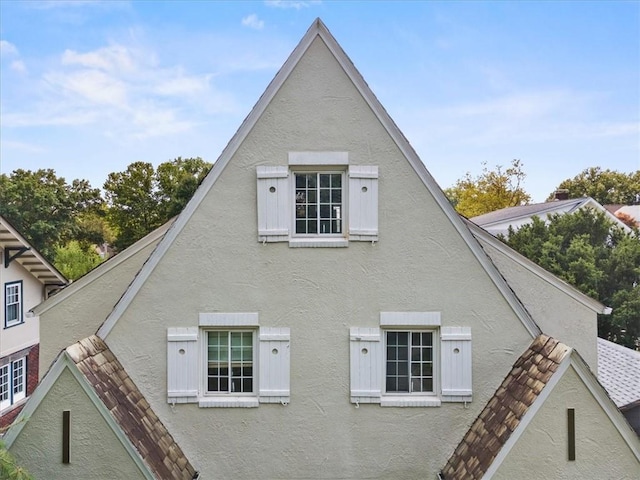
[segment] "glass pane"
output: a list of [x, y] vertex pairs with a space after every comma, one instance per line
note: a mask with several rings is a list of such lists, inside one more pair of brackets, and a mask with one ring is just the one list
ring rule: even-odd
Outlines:
[[398, 345], [400, 345], [407, 346], [408, 344], [409, 333], [407, 332], [398, 332]]
[[321, 219], [325, 219], [330, 218], [330, 206], [328, 205], [321, 205], [320, 208], [320, 217]]
[[398, 348], [398, 359], [401, 360], [408, 360], [408, 348], [405, 346]]
[[422, 356], [424, 361], [432, 361], [432, 348], [428, 347], [424, 348], [422, 348]]
[[398, 391], [397, 389], [397, 385], [396, 378], [394, 377], [387, 377], [386, 382], [386, 391], [389, 392], [394, 392]]
[[415, 362], [415, 361], [419, 361], [421, 360], [420, 353], [420, 349], [416, 348], [412, 348], [411, 351], [411, 360]]
[[414, 378], [411, 382], [412, 388], [411, 392], [419, 392], [423, 391], [421, 385], [421, 380], [418, 378]]
[[397, 332], [387, 332], [387, 344], [396, 344], [397, 342]]
[[314, 205], [310, 206], [309, 206], [307, 210], [307, 217], [310, 218], [317, 218], [317, 207]]
[[252, 385], [253, 383], [252, 378], [244, 378], [242, 381], [243, 392], [252, 392], [253, 390]]
[[332, 174], [331, 177], [331, 186], [334, 188], [340, 188], [341, 186], [341, 181], [342, 175], [340, 174]]
[[307, 227], [307, 233], [312, 234], [317, 234], [318, 232], [318, 226], [316, 221], [309, 221]]
[[433, 380], [430, 378], [426, 378], [422, 380], [422, 391], [425, 392], [432, 392], [433, 390]]
[[386, 371], [387, 376], [393, 376], [397, 375], [397, 364], [394, 362], [387, 362], [387, 373]]
[[320, 233], [326, 234], [331, 233], [331, 228], [330, 230], [331, 224], [330, 220], [321, 220], [320, 223]]
[[432, 377], [433, 373], [433, 367], [432, 363], [427, 363], [423, 365], [423, 375], [426, 376]]
[[323, 188], [328, 188], [330, 185], [330, 175], [324, 174], [320, 174], [320, 187]]
[[424, 332], [426, 333], [422, 333], [422, 345], [427, 346], [432, 346], [432, 333], [430, 332]]
[[341, 190], [332, 190], [331, 193], [331, 199], [332, 203], [339, 204], [341, 203]]
[[296, 175], [296, 188], [304, 188], [306, 185], [306, 176], [304, 175]]
[[307, 174], [309, 175], [305, 175], [305, 176], [307, 180], [307, 187], [311, 189], [313, 189], [317, 188], [317, 181], [316, 174]]
[[398, 374], [403, 376], [407, 376], [408, 374], [408, 363], [404, 362], [400, 362], [399, 364], [398, 362]]
[[296, 220], [296, 233], [301, 234], [307, 233], [306, 228], [306, 221], [302, 220]]
[[421, 376], [422, 372], [421, 365], [420, 363], [412, 363], [411, 366], [411, 375], [414, 376]]
[[321, 189], [319, 193], [320, 195], [320, 203], [329, 203], [330, 199], [330, 190], [326, 189]]
[[397, 391], [401, 391], [408, 392], [409, 390], [409, 381], [408, 377], [402, 377], [398, 379], [398, 384]]

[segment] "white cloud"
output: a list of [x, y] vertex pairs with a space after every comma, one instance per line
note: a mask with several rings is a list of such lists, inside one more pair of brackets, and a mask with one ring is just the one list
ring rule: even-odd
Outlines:
[[0, 55], [5, 56], [12, 56], [18, 55], [18, 50], [15, 45], [5, 40], [0, 40]]
[[269, 7], [280, 8], [285, 9], [292, 8], [298, 10], [323, 3], [319, 0], [309, 0], [305, 1], [295, 0], [266, 0], [265, 5]]
[[10, 68], [15, 71], [19, 73], [26, 73], [26, 67], [23, 61], [21, 60], [16, 60], [11, 63]]
[[46, 150], [40, 146], [22, 142], [7, 140], [3, 140], [2, 145], [3, 148], [14, 150], [27, 153], [35, 154], [44, 153]]
[[250, 14], [242, 19], [242, 25], [251, 28], [258, 30], [261, 30], [264, 26], [264, 21], [259, 19], [257, 15], [258, 14]]
[[107, 71], [133, 71], [136, 67], [136, 56], [141, 57], [124, 46], [118, 45], [113, 45], [108, 47], [99, 49], [95, 51], [81, 54], [71, 50], [65, 50], [62, 56], [62, 65], [77, 65], [82, 67], [95, 68]]

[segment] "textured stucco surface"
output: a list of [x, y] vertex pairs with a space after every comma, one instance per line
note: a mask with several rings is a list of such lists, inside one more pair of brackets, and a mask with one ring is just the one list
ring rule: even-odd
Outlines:
[[[65, 369], [28, 421], [14, 442], [10, 450], [20, 465], [24, 466], [36, 479], [57, 480], [93, 479], [97, 480], [136, 479], [144, 477], [123, 446], [71, 373]], [[62, 464], [62, 418], [64, 410], [70, 410], [70, 464]]]
[[65, 299], [44, 312], [40, 317], [40, 330], [42, 338], [47, 340], [41, 343], [40, 355], [40, 377], [44, 376], [52, 363], [62, 350], [72, 344], [95, 333], [106, 318], [135, 276], [155, 246], [156, 242], [142, 249], [127, 260], [115, 266]]
[[[202, 476], [223, 478], [433, 478], [516, 359], [527, 347], [532, 339], [447, 218], [324, 45], [318, 38], [288, 79], [126, 311], [105, 340]], [[444, 326], [471, 326], [473, 337], [474, 402], [467, 404], [446, 404], [437, 408], [383, 408], [377, 405], [354, 405], [349, 402], [349, 326], [379, 326], [379, 311], [441, 311]], [[291, 401], [288, 406], [263, 404], [253, 409], [216, 408], [202, 409], [193, 404], [172, 406], [166, 403], [166, 328], [197, 326], [199, 312], [258, 312], [261, 326], [291, 327]], [[286, 243], [262, 244], [257, 241], [256, 174], [257, 165], [286, 165], [288, 151], [348, 151], [350, 165], [379, 165], [379, 243], [353, 242], [346, 248], [290, 248]]]
[[597, 315], [594, 311], [563, 293], [559, 289], [543, 279], [530, 273], [527, 269], [495, 248], [485, 242], [481, 242], [483, 247], [538, 325], [542, 332], [576, 349], [589, 365], [593, 372], [597, 372]]
[[[508, 480], [521, 478], [606, 479], [637, 479], [640, 472], [640, 464], [593, 396], [582, 382], [571, 366], [544, 404], [537, 413], [498, 470], [493, 478]], [[576, 461], [568, 461], [567, 408], [575, 408]]]

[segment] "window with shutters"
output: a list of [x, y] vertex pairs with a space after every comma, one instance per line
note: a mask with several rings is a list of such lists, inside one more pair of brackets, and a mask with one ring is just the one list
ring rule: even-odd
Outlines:
[[288, 242], [291, 247], [346, 247], [350, 241], [378, 241], [378, 166], [349, 165], [347, 152], [290, 152], [288, 166], [257, 166], [258, 239], [262, 242]]
[[436, 379], [434, 365], [435, 356], [434, 347], [434, 341], [435, 331], [385, 331], [386, 344], [385, 377], [386, 393], [395, 394], [399, 393], [434, 394]]
[[167, 395], [169, 403], [198, 403], [200, 407], [257, 407], [261, 403], [280, 403], [285, 404], [289, 402], [290, 348], [290, 337], [289, 328], [259, 326], [257, 313], [201, 313], [197, 327], [168, 328], [167, 342]]

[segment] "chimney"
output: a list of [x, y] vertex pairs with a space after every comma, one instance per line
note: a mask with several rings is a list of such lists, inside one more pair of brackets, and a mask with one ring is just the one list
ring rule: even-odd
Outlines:
[[563, 200], [568, 200], [569, 198], [569, 190], [567, 189], [559, 189], [555, 191], [554, 201], [558, 201]]

